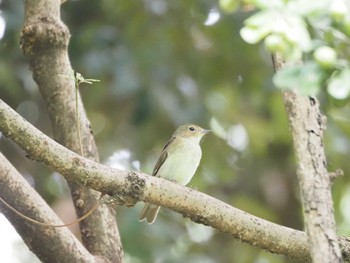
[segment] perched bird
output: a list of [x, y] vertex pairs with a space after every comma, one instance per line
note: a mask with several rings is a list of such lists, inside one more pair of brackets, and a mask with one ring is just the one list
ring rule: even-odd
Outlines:
[[[182, 185], [187, 185], [192, 178], [200, 162], [202, 154], [200, 144], [200, 139], [210, 131], [206, 130], [197, 125], [191, 124], [185, 124], [177, 128], [177, 129], [173, 134], [171, 139], [166, 143], [151, 175], [164, 178]], [[139, 216], [139, 221], [147, 220], [148, 224], [152, 224], [155, 220], [161, 206], [154, 205], [150, 203], [146, 203]]]

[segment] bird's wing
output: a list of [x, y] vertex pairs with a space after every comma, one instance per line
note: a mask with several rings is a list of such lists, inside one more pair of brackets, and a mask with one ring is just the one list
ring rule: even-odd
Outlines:
[[165, 145], [162, 151], [161, 155], [158, 160], [156, 164], [152, 173], [152, 176], [158, 176], [157, 174], [160, 168], [167, 158], [168, 155], [166, 151], [170, 144], [174, 141], [176, 137], [172, 137]]

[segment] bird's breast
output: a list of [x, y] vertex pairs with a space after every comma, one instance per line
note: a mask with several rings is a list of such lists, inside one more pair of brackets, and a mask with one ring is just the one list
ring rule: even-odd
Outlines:
[[174, 181], [182, 185], [187, 185], [192, 178], [195, 173], [200, 161], [202, 153], [199, 144], [195, 144], [191, 145], [191, 144], [186, 143], [180, 147], [177, 147], [177, 150], [169, 153], [167, 158], [161, 167], [158, 172], [159, 176], [169, 180]]

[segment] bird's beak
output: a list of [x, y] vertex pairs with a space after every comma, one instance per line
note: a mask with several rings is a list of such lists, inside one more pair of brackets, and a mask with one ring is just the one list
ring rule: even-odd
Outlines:
[[203, 134], [207, 134], [212, 131], [210, 130], [203, 129], [202, 132]]

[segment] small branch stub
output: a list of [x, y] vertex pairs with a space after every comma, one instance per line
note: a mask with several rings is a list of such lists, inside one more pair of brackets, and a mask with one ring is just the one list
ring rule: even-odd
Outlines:
[[42, 16], [36, 19], [35, 21], [25, 25], [22, 30], [20, 38], [20, 45], [22, 52], [26, 55], [31, 56], [39, 52], [64, 48], [68, 46], [70, 35], [68, 28], [61, 22], [54, 19], [50, 17]]

